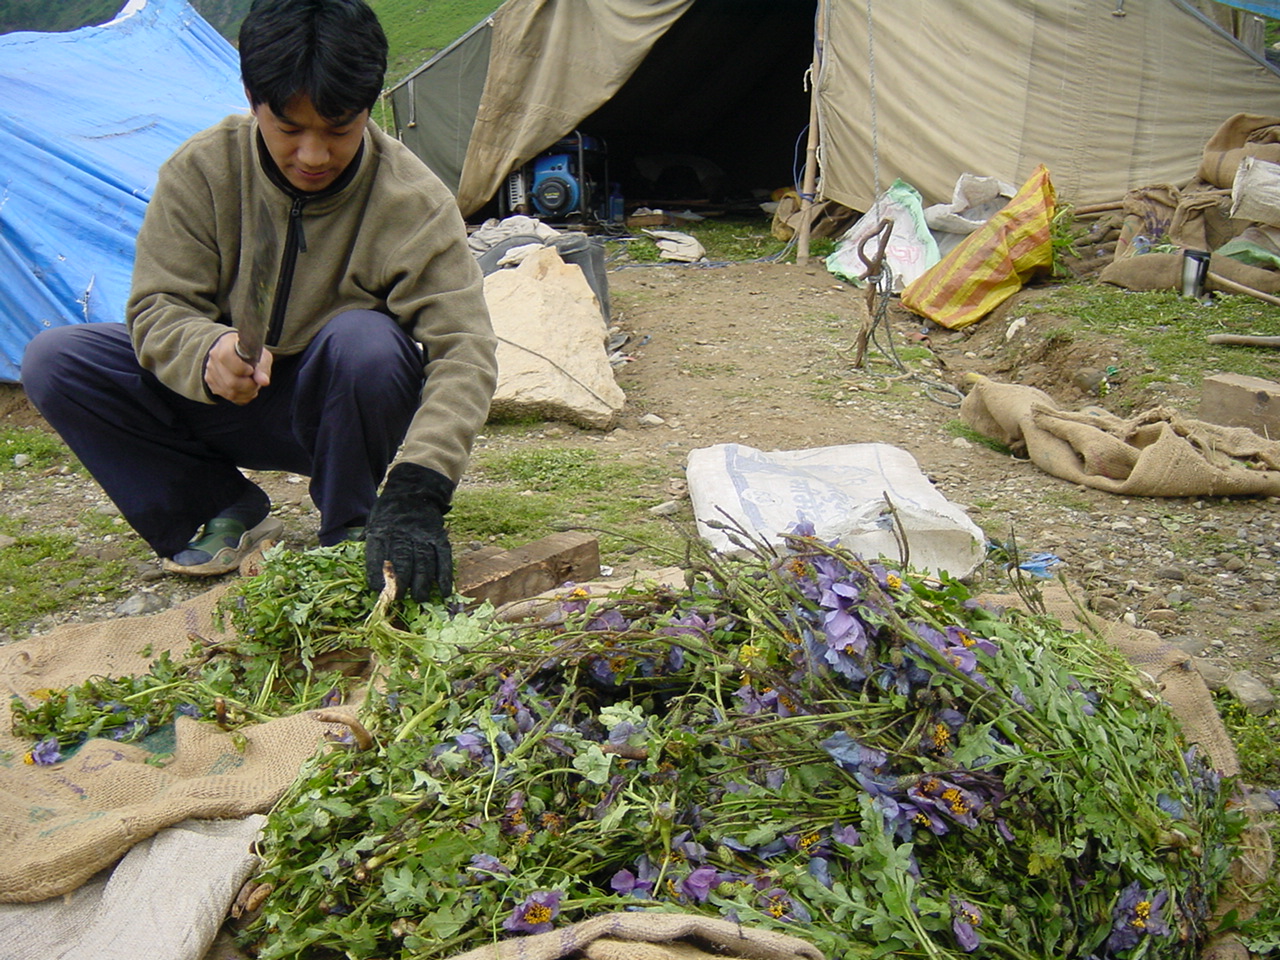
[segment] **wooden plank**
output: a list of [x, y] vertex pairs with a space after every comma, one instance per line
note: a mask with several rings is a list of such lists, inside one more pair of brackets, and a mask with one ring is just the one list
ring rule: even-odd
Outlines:
[[465, 554], [458, 558], [455, 580], [456, 591], [464, 596], [492, 602], [495, 606], [515, 600], [525, 599], [555, 588], [568, 581], [588, 581], [600, 576], [599, 546], [596, 537], [581, 532], [569, 531], [554, 534], [515, 549], [490, 556], [472, 557]]

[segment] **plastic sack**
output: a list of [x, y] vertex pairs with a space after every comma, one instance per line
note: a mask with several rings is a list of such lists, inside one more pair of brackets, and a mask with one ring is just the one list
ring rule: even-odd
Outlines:
[[1033, 274], [1052, 268], [1051, 226], [1055, 209], [1055, 196], [1046, 166], [1040, 165], [1014, 197], [982, 226], [961, 241], [948, 255], [902, 291], [901, 302], [905, 307], [949, 329], [959, 329], [980, 319], [1021, 288]]
[[960, 578], [971, 574], [985, 557], [985, 536], [960, 508], [946, 500], [923, 474], [914, 458], [906, 451], [888, 444], [868, 443], [768, 453], [739, 444], [721, 444], [693, 450], [688, 456], [687, 473], [689, 492], [700, 534], [716, 552], [729, 553], [739, 549], [716, 523], [738, 524], [756, 538], [775, 545], [800, 522], [812, 523], [819, 540], [834, 541], [870, 560], [881, 556], [897, 563], [904, 563], [894, 525], [907, 544], [907, 563], [916, 570], [945, 571]]
[[996, 178], [965, 173], [956, 181], [951, 202], [932, 205], [924, 209], [925, 218], [937, 244], [940, 257], [947, 255], [966, 236], [978, 229], [1003, 207], [1016, 192], [1016, 188]]
[[926, 223], [921, 196], [915, 188], [900, 179], [894, 182], [862, 217], [844, 234], [836, 248], [825, 260], [826, 269], [834, 275], [854, 283], [860, 283], [866, 276], [867, 266], [858, 254], [859, 243], [878, 230], [881, 220], [887, 218], [893, 222], [892, 232], [885, 250], [884, 263], [892, 270], [894, 292], [899, 292], [939, 260], [937, 245]]

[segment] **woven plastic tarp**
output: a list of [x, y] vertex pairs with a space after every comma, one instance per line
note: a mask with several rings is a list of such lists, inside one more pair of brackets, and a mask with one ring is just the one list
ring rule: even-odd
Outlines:
[[0, 381], [19, 382], [22, 353], [30, 339], [45, 327], [76, 322], [123, 320], [133, 260], [134, 241], [161, 162], [187, 137], [246, 106], [235, 49], [183, 0], [132, 0], [111, 23], [64, 33], [19, 32], [0, 36], [0, 272]]

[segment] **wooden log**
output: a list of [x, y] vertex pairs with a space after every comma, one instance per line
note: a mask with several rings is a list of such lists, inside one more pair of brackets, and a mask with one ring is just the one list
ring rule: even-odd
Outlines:
[[1274, 305], [1280, 305], [1280, 298], [1271, 295], [1228, 279], [1210, 271], [1206, 277], [1206, 285], [1222, 291], [1246, 295]]
[[1211, 344], [1280, 347], [1280, 336], [1220, 334], [1208, 335], [1206, 341]]
[[554, 534], [512, 550], [481, 556], [463, 554], [458, 559], [455, 577], [456, 591], [464, 596], [492, 602], [496, 606], [515, 600], [521, 600], [555, 588], [568, 581], [588, 581], [600, 576], [599, 541], [593, 536], [575, 530]]

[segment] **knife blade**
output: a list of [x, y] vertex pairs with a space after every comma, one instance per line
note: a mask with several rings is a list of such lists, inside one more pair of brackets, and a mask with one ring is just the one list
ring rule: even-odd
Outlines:
[[275, 284], [276, 255], [278, 251], [277, 236], [267, 204], [260, 201], [249, 273], [251, 307], [249, 316], [237, 318], [238, 341], [235, 348], [238, 357], [256, 367], [264, 347], [271, 306], [271, 294]]

